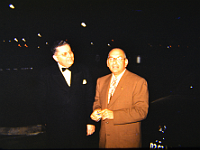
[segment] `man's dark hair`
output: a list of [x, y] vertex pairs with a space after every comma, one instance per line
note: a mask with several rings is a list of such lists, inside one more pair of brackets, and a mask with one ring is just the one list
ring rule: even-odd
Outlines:
[[56, 49], [57, 47], [62, 46], [67, 44], [71, 47], [69, 43], [68, 43], [64, 40], [58, 40], [56, 41], [55, 41], [51, 50], [54, 55], [56, 51]]

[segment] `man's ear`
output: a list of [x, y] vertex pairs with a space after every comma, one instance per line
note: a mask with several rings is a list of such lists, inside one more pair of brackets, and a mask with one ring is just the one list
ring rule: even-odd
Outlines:
[[109, 63], [107, 58], [107, 60], [107, 67], [109, 67], [108, 65]]
[[54, 55], [52, 56], [55, 61], [58, 62], [57, 56]]
[[128, 59], [126, 57], [125, 62], [125, 67], [127, 67], [128, 63]]

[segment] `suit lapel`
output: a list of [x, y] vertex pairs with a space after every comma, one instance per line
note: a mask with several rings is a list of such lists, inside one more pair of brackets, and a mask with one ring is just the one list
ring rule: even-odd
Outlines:
[[108, 103], [108, 107], [109, 107], [115, 103], [117, 99], [121, 94], [126, 87], [126, 83], [125, 80], [126, 82], [126, 77], [128, 73], [128, 71], [126, 70], [120, 80], [116, 88], [111, 100], [110, 101], [109, 105]]
[[64, 89], [69, 89], [69, 87], [64, 77], [60, 71], [58, 66], [54, 66], [54, 68], [52, 70], [52, 75], [53, 79], [51, 79], [55, 81], [55, 84], [56, 82], [59, 86], [64, 87], [68, 87]]
[[[110, 77], [109, 75], [108, 77], [105, 81], [105, 83], [103, 87], [102, 86], [103, 90], [102, 88], [102, 93], [105, 93], [103, 98], [101, 99], [103, 99], [102, 104], [102, 108], [107, 108], [108, 106], [108, 95], [110, 84], [111, 79], [112, 75], [110, 73]], [[105, 100], [107, 101], [104, 101]]]

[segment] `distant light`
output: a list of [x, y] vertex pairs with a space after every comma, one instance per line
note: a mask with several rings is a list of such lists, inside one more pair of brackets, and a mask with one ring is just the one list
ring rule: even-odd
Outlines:
[[37, 47], [40, 48], [40, 46]]
[[9, 4], [9, 6], [11, 9], [15, 9], [15, 6], [13, 4]]
[[39, 37], [43, 37], [42, 36], [39, 32], [38, 35]]
[[5, 42], [5, 40], [2, 41]]
[[18, 39], [16, 38], [14, 38], [14, 41], [18, 42]]
[[87, 25], [83, 22], [82, 21], [81, 26], [86, 27]]
[[179, 17], [175, 19], [180, 19], [182, 17]]
[[91, 45], [94, 45], [93, 41], [92, 43], [91, 41]]
[[170, 47], [171, 46], [167, 46], [168, 50]]
[[110, 47], [111, 45], [108, 43], [107, 45]]
[[138, 64], [141, 63], [141, 56], [137, 56], [137, 60], [136, 61]]
[[11, 42], [11, 40], [8, 41]]
[[18, 44], [19, 47], [22, 47], [20, 46], [22, 45]]
[[26, 42], [25, 38], [22, 38], [22, 41]]
[[110, 40], [113, 42], [114, 42], [114, 39]]
[[48, 45], [48, 42], [46, 42], [46, 45]]
[[191, 90], [193, 87], [194, 86], [190, 86]]
[[23, 46], [28, 47], [26, 44]]

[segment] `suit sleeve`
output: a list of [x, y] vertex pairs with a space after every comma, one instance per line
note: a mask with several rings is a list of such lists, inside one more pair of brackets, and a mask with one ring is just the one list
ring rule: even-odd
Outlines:
[[45, 83], [46, 78], [44, 74], [44, 72], [40, 72], [38, 79], [38, 83], [37, 94], [38, 98], [37, 99], [37, 108], [38, 118], [41, 124], [45, 124], [46, 122], [46, 108], [45, 103], [47, 91], [47, 87], [46, 82]]
[[114, 110], [114, 120], [113, 120], [115, 125], [125, 124], [137, 122], [141, 121], [146, 118], [147, 114], [148, 114], [149, 100], [149, 94], [146, 80], [142, 78], [137, 82], [135, 88], [132, 93], [132, 97], [130, 97], [130, 100], [132, 100], [132, 106], [129, 108], [125, 108], [117, 110]]
[[95, 100], [93, 106], [93, 111], [96, 109], [101, 109], [100, 98], [99, 100], [100, 90], [100, 82], [98, 78], [97, 80], [96, 87], [96, 91]]

